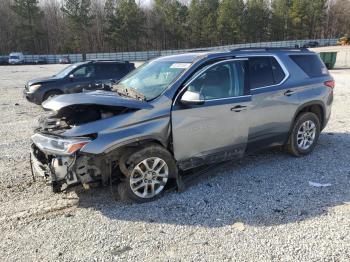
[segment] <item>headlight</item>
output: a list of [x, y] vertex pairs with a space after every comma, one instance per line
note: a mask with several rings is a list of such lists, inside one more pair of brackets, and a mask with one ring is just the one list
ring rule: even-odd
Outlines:
[[43, 85], [40, 84], [37, 84], [29, 86], [29, 91], [32, 92], [36, 91], [38, 89]]
[[45, 136], [38, 133], [34, 134], [31, 138], [34, 144], [40, 148], [43, 151], [49, 152], [54, 154], [65, 155], [70, 155], [74, 153], [90, 142], [91, 142], [91, 139], [87, 138], [64, 138], [49, 136]]

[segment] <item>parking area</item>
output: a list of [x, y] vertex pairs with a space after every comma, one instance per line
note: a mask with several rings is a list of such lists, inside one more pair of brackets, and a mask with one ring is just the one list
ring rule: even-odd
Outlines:
[[334, 104], [330, 122], [320, 137], [319, 144], [311, 155], [301, 158], [295, 158], [275, 149], [248, 156], [240, 161], [219, 166], [195, 181], [182, 193], [171, 191], [155, 202], [139, 205], [127, 205], [113, 200], [110, 188], [100, 188], [84, 191], [55, 194], [41, 181], [33, 182], [30, 171], [29, 160], [30, 137], [38, 117], [43, 111], [40, 107], [29, 103], [21, 96], [26, 80], [55, 74], [65, 66], [61, 65], [0, 66], [0, 230], [2, 234], [0, 241], [0, 257], [2, 261], [109, 261], [113, 260], [166, 261], [320, 261], [350, 261], [350, 83], [350, 69], [338, 69], [330, 71], [336, 80]]

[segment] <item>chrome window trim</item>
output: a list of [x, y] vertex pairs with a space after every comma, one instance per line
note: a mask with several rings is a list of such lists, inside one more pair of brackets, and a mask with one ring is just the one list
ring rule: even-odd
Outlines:
[[[248, 58], [241, 58], [236, 58], [219, 61], [215, 63], [203, 68], [196, 73], [197, 75], [188, 82], [180, 91], [177, 95], [174, 100], [173, 105], [174, 106], [180, 94], [194, 81], [203, 73], [213, 67], [220, 64], [228, 62], [241, 61], [246, 61], [249, 59]], [[240, 97], [252, 96], [251, 95], [247, 95], [245, 96], [236, 96], [224, 98], [220, 98], [207, 100], [205, 101], [213, 101], [217, 100], [230, 99]]]
[[224, 100], [240, 98], [249, 97], [253, 96], [251, 95], [243, 95], [241, 96], [236, 96], [223, 98], [219, 98], [207, 100], [205, 100], [205, 102], [216, 101]]
[[262, 89], [279, 86], [281, 85], [289, 78], [290, 74], [287, 69], [283, 62], [281, 60], [277, 55], [269, 54], [250, 54], [246, 55], [239, 55], [236, 57], [243, 57], [241, 58], [248, 57], [274, 57], [279, 65], [280, 65], [282, 69], [285, 74], [285, 77], [277, 84], [267, 86], [259, 87], [254, 88], [250, 89], [252, 91]]

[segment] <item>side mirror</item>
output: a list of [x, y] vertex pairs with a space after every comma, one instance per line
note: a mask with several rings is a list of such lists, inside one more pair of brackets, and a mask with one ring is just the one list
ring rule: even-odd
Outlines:
[[73, 80], [75, 78], [74, 74], [70, 74], [69, 77], [70, 80]]
[[205, 100], [202, 94], [198, 92], [195, 92], [187, 90], [182, 96], [180, 102], [185, 105], [199, 105], [204, 103], [205, 101]]

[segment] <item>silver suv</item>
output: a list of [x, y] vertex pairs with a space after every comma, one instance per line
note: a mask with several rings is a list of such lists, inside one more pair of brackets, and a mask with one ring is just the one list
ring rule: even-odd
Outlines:
[[93, 184], [108, 185], [112, 180], [118, 183], [117, 190], [122, 199], [135, 202], [143, 202], [152, 200], [162, 194], [169, 183], [179, 181], [179, 172], [201, 166], [241, 158], [247, 153], [272, 146], [282, 146], [294, 156], [302, 156], [308, 154], [314, 149], [320, 133], [329, 120], [333, 98], [334, 81], [318, 55], [305, 49], [264, 49], [241, 49], [224, 52], [194, 53], [163, 57], [150, 61], [129, 74], [116, 84], [111, 92], [99, 91], [58, 96], [46, 101], [43, 106], [46, 110], [51, 110], [50, 114], [40, 119], [38, 128], [32, 138], [32, 147], [31, 162], [33, 171], [50, 180], [54, 191], [57, 192], [73, 186], [82, 185], [87, 188]]

